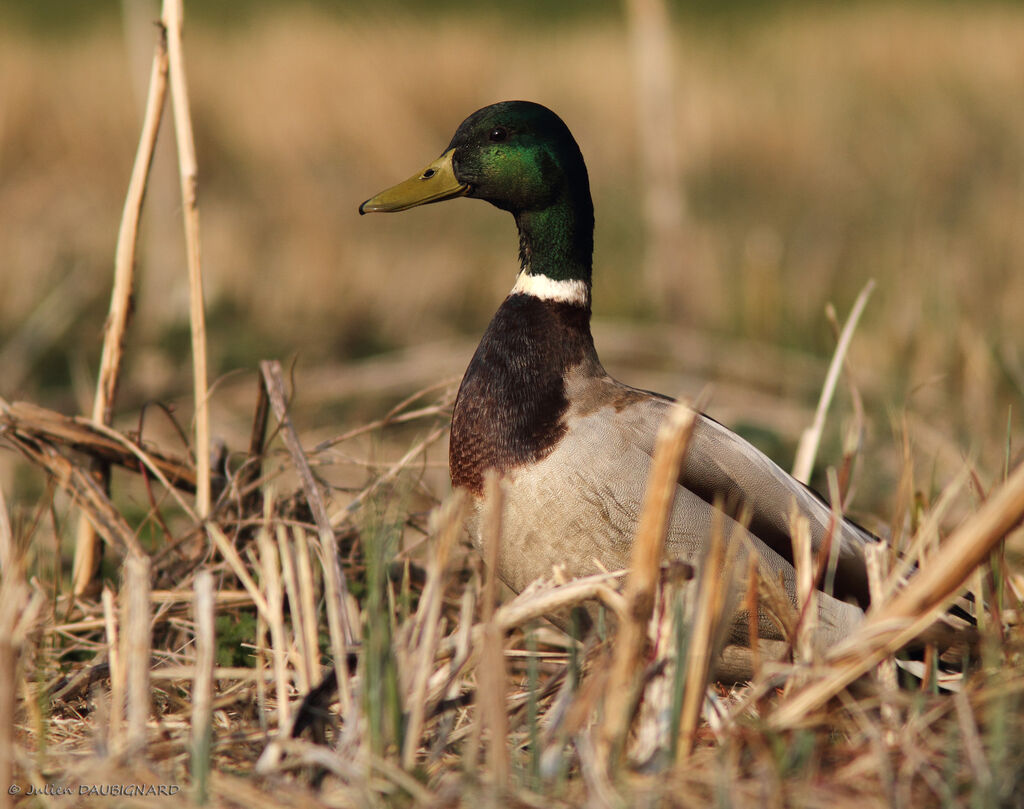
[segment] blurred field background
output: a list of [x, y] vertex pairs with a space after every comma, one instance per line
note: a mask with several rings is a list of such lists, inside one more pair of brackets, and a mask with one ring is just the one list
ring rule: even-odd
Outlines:
[[[598, 345], [611, 372], [631, 383], [692, 394], [713, 383], [712, 414], [749, 433], [785, 466], [812, 409], [834, 339], [823, 309], [831, 301], [842, 318], [869, 277], [879, 282], [853, 344], [851, 363], [869, 418], [857, 507], [882, 512], [900, 470], [902, 423], [907, 422], [927, 490], [965, 458], [975, 459], [986, 486], [1000, 476], [1009, 438], [1020, 444], [1024, 361], [1024, 14], [1019, 4], [931, 3], [749, 4], [725, 13], [708, 4], [674, 6], [672, 86], [683, 218], [676, 265], [655, 284], [644, 282], [645, 223], [634, 65], [626, 14], [618, 4], [572, 4], [552, 15], [540, 4], [471, 4], [261, 4], [237, 13], [232, 4], [190, 4], [185, 44], [200, 166], [201, 233], [214, 375], [226, 375], [214, 397], [214, 432], [233, 444], [247, 423], [254, 364], [261, 357], [295, 358], [302, 428], [328, 433], [435, 378], [458, 374], [517, 270], [514, 226], [507, 215], [467, 200], [391, 217], [358, 217], [357, 203], [435, 157], [466, 113], [501, 98], [535, 99], [559, 111], [579, 140], [590, 170], [597, 213], [595, 314]], [[68, 412], [88, 412], [108, 297], [117, 226], [138, 130], [157, 7], [150, 2], [115, 4], [4, 4], [0, 34], [0, 342], [7, 399], [26, 398]], [[137, 305], [118, 410], [131, 420], [146, 400], [186, 401], [189, 380], [186, 276], [172, 133], [165, 130], [144, 214]], [[399, 375], [389, 382], [387, 362], [362, 376], [341, 373], [337, 366], [402, 350]], [[841, 396], [824, 462], [836, 462], [848, 398]], [[4, 486], [18, 486], [4, 458]]]

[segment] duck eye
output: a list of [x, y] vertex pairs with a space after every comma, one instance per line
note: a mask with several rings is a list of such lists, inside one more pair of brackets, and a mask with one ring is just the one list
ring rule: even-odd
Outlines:
[[506, 140], [508, 136], [507, 130], [503, 127], [494, 127], [489, 133], [489, 140], [492, 142], [501, 142]]

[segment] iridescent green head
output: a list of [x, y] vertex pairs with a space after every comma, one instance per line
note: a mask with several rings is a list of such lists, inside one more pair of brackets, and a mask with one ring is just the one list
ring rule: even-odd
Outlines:
[[445, 152], [418, 174], [362, 203], [360, 213], [396, 211], [460, 196], [483, 199], [514, 215], [520, 234], [520, 257], [524, 271], [557, 279], [581, 279], [589, 282], [593, 242], [593, 212], [587, 172], [579, 147], [566, 125], [555, 113], [541, 105], [524, 101], [509, 101], [490, 105], [470, 115], [458, 128]]

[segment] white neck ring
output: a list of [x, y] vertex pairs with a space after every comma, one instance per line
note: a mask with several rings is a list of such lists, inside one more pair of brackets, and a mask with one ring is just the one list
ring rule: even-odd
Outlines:
[[590, 292], [588, 283], [580, 279], [562, 280], [556, 280], [544, 275], [536, 275], [521, 271], [518, 276], [510, 294], [519, 294], [530, 295], [542, 300], [585, 306], [589, 303]]

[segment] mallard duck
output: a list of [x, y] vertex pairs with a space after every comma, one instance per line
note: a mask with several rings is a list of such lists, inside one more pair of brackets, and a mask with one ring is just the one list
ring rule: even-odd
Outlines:
[[[579, 147], [565, 123], [547, 107], [524, 101], [507, 101], [482, 108], [462, 122], [442, 155], [413, 177], [363, 202], [359, 213], [399, 211], [457, 197], [479, 198], [513, 214], [518, 229], [520, 268], [513, 287], [488, 326], [462, 380], [452, 416], [449, 465], [453, 487], [467, 491], [477, 511], [469, 529], [480, 546], [479, 515], [484, 509], [485, 473], [496, 469], [505, 485], [504, 532], [497, 573], [516, 592], [558, 567], [570, 578], [627, 567], [659, 424], [672, 404], [670, 397], [633, 388], [608, 376], [597, 355], [590, 328], [594, 217], [587, 170]], [[667, 555], [699, 565], [709, 539], [715, 503], [724, 503], [727, 537], [744, 531], [733, 522], [742, 506], [749, 514], [746, 549], [754, 548], [773, 577], [780, 577], [794, 602], [795, 582], [790, 528], [793, 507], [807, 519], [815, 553], [826, 542], [831, 516], [829, 505], [752, 445], [710, 417], [698, 413], [678, 484], [666, 547]], [[843, 520], [835, 532], [838, 545], [833, 595], [819, 594], [820, 638], [825, 644], [850, 632], [869, 600], [864, 548], [877, 539], [852, 521]], [[742, 646], [748, 637], [747, 616], [737, 611], [728, 640]], [[766, 616], [758, 617], [762, 638], [782, 638]], [[744, 677], [743, 664], [733, 663], [732, 675]]]

